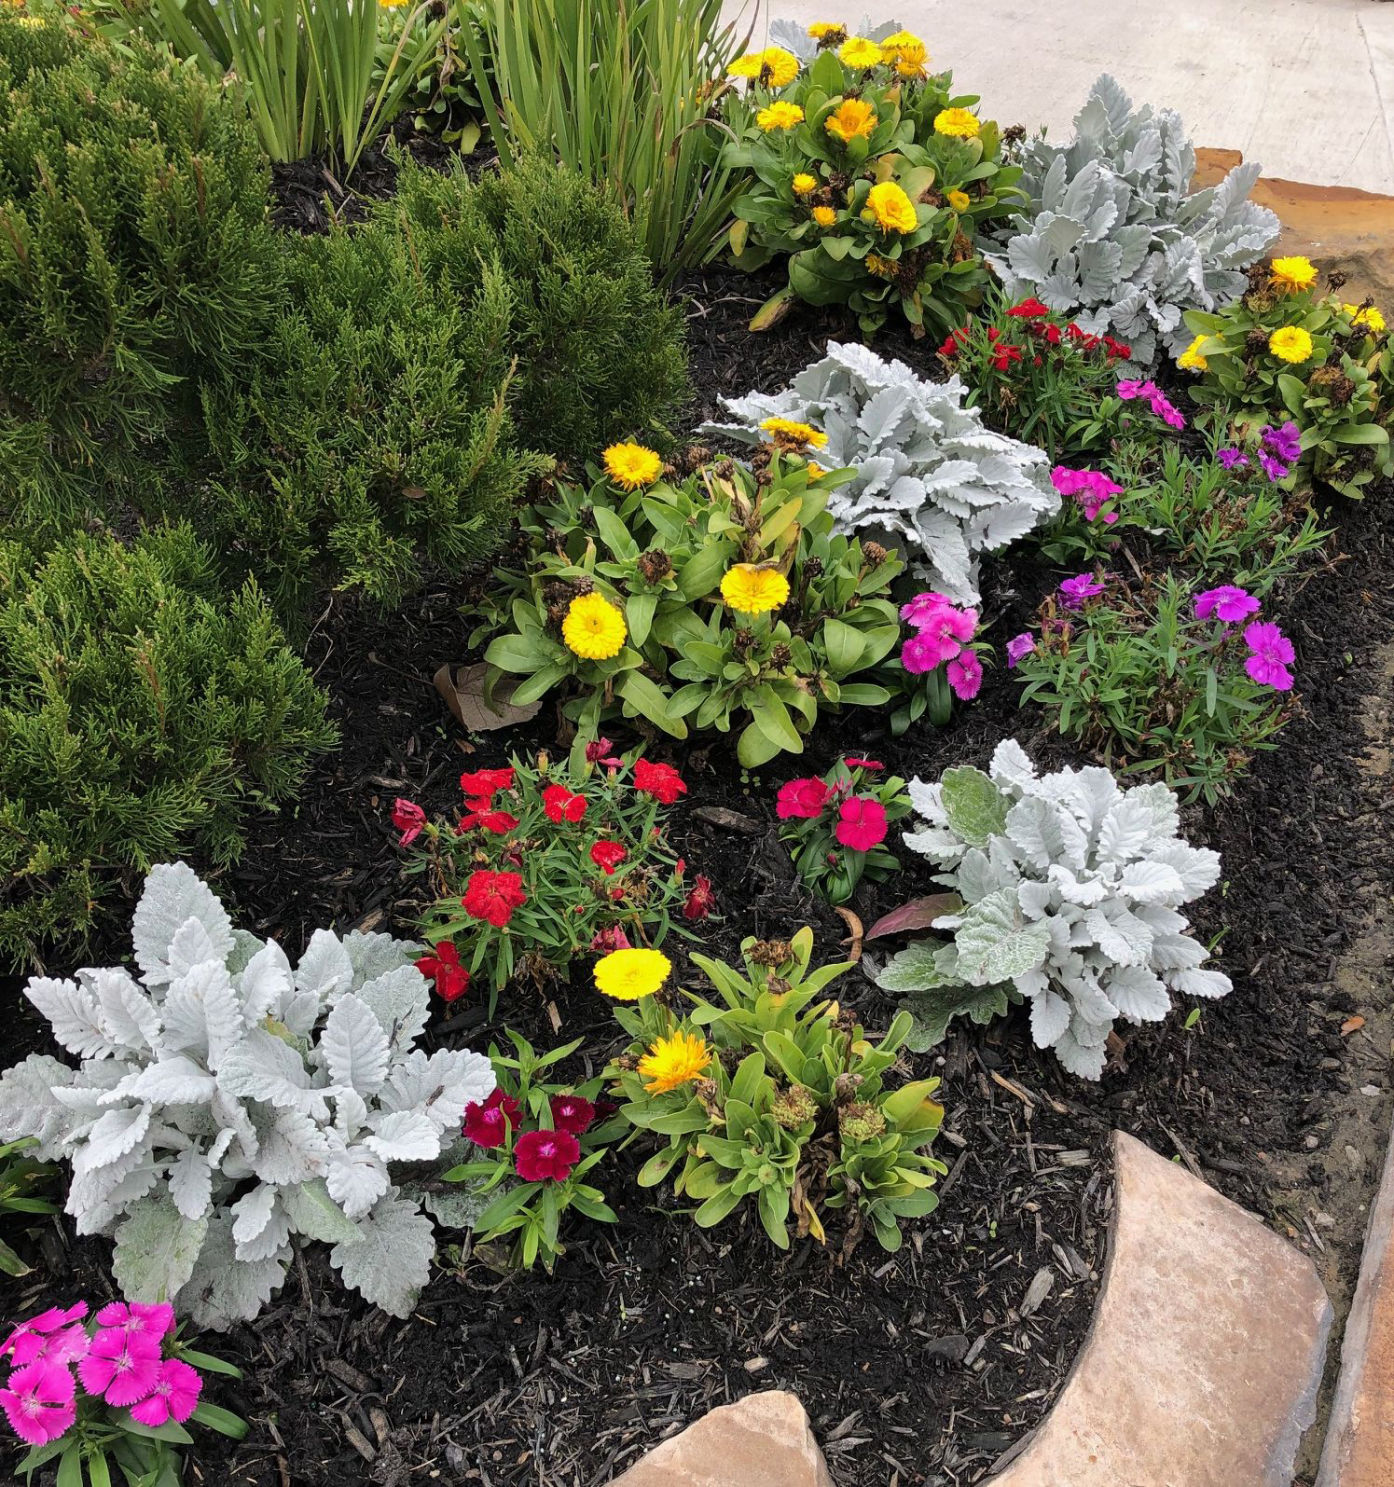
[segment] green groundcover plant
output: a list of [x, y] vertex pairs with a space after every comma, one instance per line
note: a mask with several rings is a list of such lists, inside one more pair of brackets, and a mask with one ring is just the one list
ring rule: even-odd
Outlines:
[[54, 19], [20, 15], [0, 4], [0, 505], [26, 539], [52, 535], [84, 517], [112, 489], [145, 499], [157, 474], [147, 455], [168, 463], [167, 447], [197, 410], [196, 376], [233, 374], [260, 341], [279, 280], [274, 239], [264, 221], [268, 168], [244, 111], [198, 75], [175, 68], [138, 41], [118, 49]]
[[848, 36], [840, 27], [818, 27], [818, 52], [805, 68], [793, 53], [776, 45], [738, 58], [730, 70], [749, 84], [744, 98], [728, 101], [726, 114], [739, 139], [722, 155], [725, 163], [746, 172], [749, 185], [736, 202], [730, 242], [738, 264], [754, 269], [776, 258], [787, 259], [789, 282], [752, 320], [752, 329], [766, 329], [797, 298], [815, 305], [844, 304], [856, 313], [864, 333], [873, 334], [891, 313], [902, 313], [916, 334], [946, 334], [981, 297], [990, 281], [976, 242], [979, 233], [1007, 216], [1023, 199], [1014, 187], [1021, 170], [1002, 161], [1000, 130], [971, 111], [977, 95], [953, 96], [951, 73], [928, 75], [925, 44], [903, 30], [878, 40]]
[[0, 958], [14, 965], [33, 958], [51, 941], [72, 953], [92, 926], [101, 901], [128, 873], [195, 846], [220, 863], [237, 858], [247, 810], [293, 798], [314, 755], [332, 748], [338, 735], [326, 717], [326, 698], [284, 640], [264, 599], [252, 583], [228, 598], [217, 585], [213, 556], [186, 528], [153, 531], [126, 546], [106, 536], [74, 536], [38, 560], [18, 542], [0, 542]]
[[563, 713], [577, 725], [573, 760], [596, 738], [605, 717], [622, 714], [682, 739], [691, 729], [739, 730], [737, 755], [750, 768], [786, 751], [800, 754], [823, 706], [883, 704], [891, 695], [883, 685], [853, 679], [876, 665], [900, 639], [895, 609], [884, 596], [902, 566], [896, 553], [834, 533], [826, 496], [847, 472], [825, 472], [806, 454], [825, 437], [807, 426], [773, 419], [767, 431], [774, 442], [757, 451], [749, 468], [730, 460], [706, 461], [701, 450], [691, 474], [669, 478], [657, 453], [632, 443], [606, 450], [606, 474], [588, 488], [556, 485], [521, 517], [523, 567], [499, 569], [498, 595], [488, 600], [471, 643], [490, 640], [484, 658], [496, 672], [520, 676], [512, 700], [522, 704], [563, 688]]

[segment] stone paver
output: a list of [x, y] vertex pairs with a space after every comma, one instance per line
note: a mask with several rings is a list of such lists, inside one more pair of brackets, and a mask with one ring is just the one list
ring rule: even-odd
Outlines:
[[1360, 1277], [1343, 1339], [1341, 1371], [1315, 1487], [1394, 1487], [1394, 1243], [1394, 1145], [1391, 1141], [1381, 1187], [1369, 1221]]
[[765, 1391], [716, 1409], [673, 1438], [662, 1443], [614, 1482], [610, 1487], [835, 1487], [802, 1405], [793, 1394], [782, 1391]]
[[1116, 1205], [1110, 1258], [1091, 1333], [1053, 1410], [1014, 1462], [991, 1480], [991, 1487], [1289, 1487], [1301, 1434], [1312, 1422], [1332, 1313], [1311, 1262], [1246, 1211], [1128, 1135], [1116, 1133]]

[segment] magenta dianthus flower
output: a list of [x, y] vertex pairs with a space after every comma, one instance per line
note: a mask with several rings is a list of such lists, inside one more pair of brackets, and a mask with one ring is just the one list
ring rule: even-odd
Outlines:
[[1029, 631], [1020, 633], [1008, 641], [1005, 648], [1006, 652], [1008, 669], [1013, 669], [1021, 659], [1035, 649], [1035, 639]]
[[150, 1393], [131, 1407], [132, 1418], [147, 1426], [157, 1429], [171, 1419], [181, 1424], [188, 1420], [198, 1403], [203, 1381], [197, 1370], [177, 1358], [163, 1360]]
[[1203, 592], [1196, 597], [1194, 607], [1196, 619], [1205, 620], [1214, 616], [1227, 624], [1236, 623], [1258, 612], [1260, 606], [1259, 601], [1244, 590], [1234, 585], [1222, 585]]
[[947, 664], [946, 673], [949, 685], [960, 700], [968, 701], [976, 697], [981, 687], [983, 676], [982, 666], [976, 654], [970, 650], [965, 650]]
[[1255, 622], [1245, 628], [1243, 638], [1251, 653], [1245, 663], [1246, 672], [1255, 681], [1279, 691], [1290, 691], [1295, 680], [1287, 668], [1295, 659], [1294, 646], [1275, 623], [1268, 622]]
[[1287, 420], [1281, 425], [1267, 425], [1261, 431], [1261, 439], [1264, 446], [1278, 459], [1289, 465], [1293, 464], [1300, 458], [1301, 450], [1300, 431], [1293, 420]]
[[1221, 466], [1227, 470], [1242, 469], [1247, 467], [1249, 463], [1248, 456], [1236, 447], [1227, 447], [1217, 450], [1217, 459]]
[[10, 1375], [6, 1387], [0, 1390], [0, 1406], [16, 1434], [29, 1445], [37, 1447], [46, 1445], [62, 1436], [76, 1420], [75, 1384], [71, 1372], [62, 1364], [46, 1359], [15, 1369]]
[[130, 1406], [150, 1393], [160, 1373], [161, 1357], [161, 1339], [149, 1333], [127, 1333], [122, 1327], [98, 1329], [86, 1355], [78, 1365], [78, 1375], [84, 1389], [90, 1394], [103, 1397], [109, 1405]]
[[1092, 573], [1082, 573], [1073, 578], [1063, 581], [1059, 587], [1065, 606], [1070, 609], [1079, 609], [1085, 600], [1103, 593], [1106, 586]]

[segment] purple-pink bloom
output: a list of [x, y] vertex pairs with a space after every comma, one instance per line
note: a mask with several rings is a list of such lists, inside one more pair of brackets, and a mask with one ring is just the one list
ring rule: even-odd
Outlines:
[[1021, 659], [1035, 649], [1035, 639], [1029, 631], [1022, 632], [1008, 641], [1005, 646], [1008, 669], [1013, 669]]
[[1291, 420], [1287, 420], [1281, 426], [1267, 425], [1261, 431], [1262, 443], [1275, 457], [1290, 465], [1298, 460], [1301, 454], [1301, 436], [1297, 425]]
[[1152, 380], [1142, 381], [1124, 378], [1117, 383], [1116, 392], [1121, 399], [1128, 401], [1139, 399], [1146, 400], [1152, 413], [1174, 428], [1182, 430], [1185, 426], [1185, 418], [1168, 400]]
[[1079, 609], [1085, 600], [1103, 593], [1105, 586], [1096, 576], [1090, 573], [1084, 573], [1060, 583], [1059, 590], [1062, 595], [1065, 606], [1070, 609]]
[[149, 1395], [131, 1407], [131, 1415], [137, 1421], [152, 1428], [161, 1426], [171, 1418], [181, 1424], [187, 1421], [198, 1403], [203, 1381], [197, 1370], [177, 1358], [165, 1359]]
[[[977, 628], [978, 618], [976, 609], [958, 607], [941, 595], [920, 595], [902, 608], [902, 616], [917, 626], [917, 633], [905, 641], [900, 659], [908, 672], [920, 674], [930, 671], [959, 654], [963, 643], [971, 640]], [[920, 604], [919, 600], [935, 600], [935, 605]]]
[[977, 655], [971, 650], [965, 650], [947, 664], [946, 673], [949, 685], [960, 700], [968, 701], [976, 697], [982, 684], [983, 670]]
[[76, 1420], [75, 1384], [69, 1368], [47, 1359], [15, 1369], [10, 1375], [5, 1388], [0, 1390], [0, 1405], [15, 1433], [30, 1446], [44, 1446], [62, 1436]]
[[1286, 667], [1295, 660], [1294, 646], [1275, 623], [1267, 622], [1255, 622], [1246, 627], [1242, 637], [1252, 653], [1245, 662], [1245, 670], [1254, 681], [1282, 692], [1292, 689], [1294, 678]]
[[1186, 420], [1179, 410], [1158, 390], [1154, 388], [1153, 393], [1149, 400], [1149, 406], [1152, 412], [1170, 427], [1182, 431], [1186, 426]]
[[1196, 597], [1194, 608], [1197, 619], [1206, 620], [1213, 615], [1227, 624], [1236, 623], [1257, 612], [1260, 607], [1259, 601], [1244, 590], [1234, 585], [1222, 585], [1203, 592]]
[[924, 628], [933, 622], [946, 608], [950, 609], [955, 608], [952, 600], [947, 596], [936, 591], [926, 591], [917, 595], [901, 607], [900, 616], [902, 620], [918, 629]]
[[1284, 479], [1290, 474], [1289, 467], [1266, 452], [1260, 452], [1258, 456], [1259, 462], [1265, 473], [1271, 481], [1275, 483]]
[[1158, 390], [1153, 382], [1134, 379], [1120, 379], [1117, 384], [1116, 389], [1117, 394], [1121, 399], [1129, 401], [1142, 397], [1149, 397]]
[[70, 1308], [53, 1307], [42, 1312], [15, 1327], [0, 1346], [0, 1358], [9, 1353], [12, 1366], [20, 1367], [35, 1361], [46, 1354], [50, 1335], [69, 1328], [87, 1316], [87, 1302], [80, 1301]]
[[120, 1301], [109, 1304], [97, 1311], [96, 1320], [99, 1326], [120, 1328], [129, 1333], [146, 1333], [162, 1340], [174, 1327], [174, 1309], [170, 1303], [152, 1304]]
[[113, 1406], [129, 1406], [149, 1394], [160, 1374], [161, 1340], [148, 1333], [128, 1333], [122, 1328], [101, 1328], [93, 1337], [90, 1349], [78, 1366], [78, 1375], [84, 1388], [89, 1394], [102, 1397]]
[[1228, 447], [1217, 450], [1217, 460], [1224, 469], [1229, 470], [1246, 468], [1249, 463], [1247, 455], [1236, 447]]
[[[1088, 520], [1095, 520], [1106, 503], [1114, 497], [1123, 494], [1123, 487], [1101, 472], [1090, 470], [1077, 470], [1062, 466], [1055, 466], [1051, 473], [1052, 482], [1062, 497], [1073, 498], [1083, 509]], [[1112, 524], [1118, 520], [1116, 512], [1108, 512], [1104, 514], [1105, 524]]]

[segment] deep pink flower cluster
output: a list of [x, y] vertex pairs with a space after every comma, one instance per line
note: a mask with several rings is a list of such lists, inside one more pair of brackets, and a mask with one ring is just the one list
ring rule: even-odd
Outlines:
[[948, 683], [960, 700], [968, 701], [977, 695], [982, 683], [982, 667], [975, 653], [967, 647], [978, 627], [977, 609], [955, 605], [945, 594], [930, 591], [921, 593], [902, 606], [899, 616], [917, 632], [903, 643], [900, 659], [905, 670], [912, 674], [926, 674], [946, 663]]
[[[888, 830], [886, 811], [880, 800], [872, 796], [854, 795], [851, 780], [845, 780], [832, 787], [822, 778], [809, 777], [787, 781], [779, 790], [776, 802], [776, 813], [780, 820], [798, 819], [816, 820], [829, 810], [835, 811], [838, 817], [833, 833], [841, 845], [855, 851], [867, 852], [884, 841]], [[843, 761], [849, 768], [882, 769], [879, 761], [849, 758]]]
[[1271, 482], [1276, 482], [1287, 478], [1301, 454], [1301, 443], [1300, 432], [1295, 422], [1289, 420], [1281, 425], [1265, 425], [1260, 434], [1261, 448], [1257, 459]]
[[1074, 499], [1083, 510], [1087, 520], [1092, 521], [1101, 516], [1106, 525], [1113, 525], [1118, 519], [1117, 511], [1104, 509], [1107, 504], [1123, 493], [1123, 488], [1100, 471], [1077, 470], [1057, 465], [1052, 469], [1051, 478], [1056, 491], [1065, 499]]
[[[553, 1128], [519, 1132], [513, 1146], [515, 1173], [525, 1181], [565, 1180], [581, 1157], [579, 1137], [589, 1129], [598, 1114], [596, 1105], [576, 1094], [551, 1095], [549, 1105]], [[496, 1087], [486, 1101], [466, 1104], [461, 1134], [485, 1151], [504, 1147], [515, 1127], [523, 1121], [522, 1107], [517, 1099]]]
[[[1246, 673], [1257, 683], [1284, 692], [1292, 689], [1295, 680], [1288, 668], [1296, 658], [1292, 643], [1275, 623], [1256, 621], [1247, 625], [1241, 635], [1250, 653], [1245, 662]], [[1242, 588], [1231, 583], [1201, 592], [1194, 601], [1194, 612], [1198, 620], [1217, 619], [1226, 628], [1258, 614], [1260, 602]]]
[[1174, 429], [1180, 430], [1186, 427], [1185, 417], [1165, 396], [1153, 381], [1122, 379], [1117, 383], [1116, 390], [1118, 396], [1125, 401], [1140, 400], [1146, 401], [1152, 413]]
[[97, 1312], [95, 1332], [89, 1333], [83, 1322], [88, 1310], [85, 1301], [68, 1308], [51, 1308], [18, 1325], [0, 1345], [0, 1358], [8, 1356], [12, 1371], [0, 1395], [0, 1405], [16, 1435], [32, 1446], [43, 1446], [59, 1438], [76, 1422], [78, 1380], [87, 1394], [117, 1408], [129, 1408], [132, 1418], [153, 1429], [173, 1420], [182, 1424], [194, 1412], [203, 1383], [196, 1369], [178, 1358], [165, 1356], [164, 1342], [175, 1326], [171, 1305], [113, 1302]]

